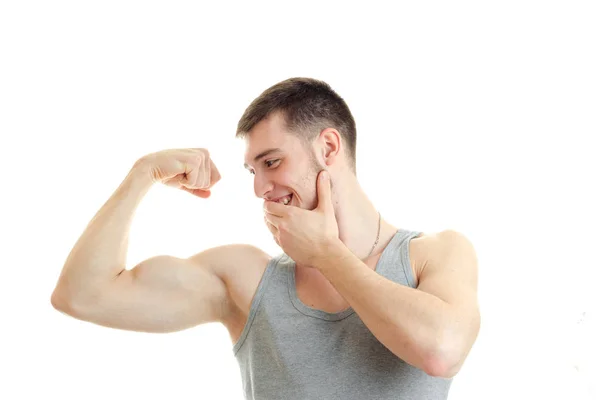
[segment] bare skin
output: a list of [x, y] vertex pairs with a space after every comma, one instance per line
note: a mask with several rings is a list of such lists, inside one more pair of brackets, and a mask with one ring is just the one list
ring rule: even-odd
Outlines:
[[[232, 342], [236, 343], [244, 328], [257, 287], [270, 259], [264, 251], [250, 245], [235, 244], [204, 250], [188, 258], [157, 256], [144, 261], [128, 271], [125, 267], [127, 241], [132, 215], [147, 191], [154, 183], [162, 183], [202, 198], [207, 198], [220, 176], [206, 149], [173, 149], [147, 155], [136, 162], [121, 185], [97, 213], [73, 248], [64, 266], [52, 296], [52, 304], [58, 310], [79, 319], [114, 328], [148, 332], [173, 332], [209, 322], [220, 322], [228, 329]], [[373, 270], [382, 252], [398, 229], [382, 219], [379, 243], [368, 256], [377, 234], [378, 220], [377, 211], [360, 187], [347, 162], [347, 157], [338, 132], [334, 129], [325, 129], [308, 150], [297, 138], [286, 131], [282, 118], [275, 114], [256, 125], [248, 136], [245, 166], [253, 174], [255, 196], [273, 201], [292, 193], [291, 206], [312, 209], [316, 206], [315, 180], [320, 170], [327, 169], [331, 175], [333, 200], [341, 241]], [[296, 265], [296, 281], [298, 297], [307, 306], [328, 312], [338, 312], [350, 306], [318, 270], [309, 266]], [[409, 252], [414, 275], [418, 282], [427, 250], [427, 235], [411, 240]], [[272, 147], [281, 149], [259, 159], [255, 157]]]
[[[256, 265], [246, 269], [246, 273], [238, 276], [235, 271], [230, 275], [230, 279], [227, 280], [230, 293], [233, 299], [232, 305], [228, 317], [222, 322], [228, 330], [233, 345], [237, 342], [242, 333], [249, 315], [252, 301], [261, 278], [267, 266], [262, 259], [257, 261]], [[296, 268], [296, 288], [298, 297], [300, 301], [311, 308], [331, 313], [337, 313], [347, 309], [349, 305], [332, 286], [330, 282], [320, 274], [308, 275], [302, 275], [300, 268]], [[423, 257], [419, 251], [422, 247], [424, 236], [411, 240], [409, 252], [414, 276], [418, 278], [421, 270], [419, 260]], [[376, 264], [381, 254], [375, 254], [365, 262], [371, 269], [375, 269]]]

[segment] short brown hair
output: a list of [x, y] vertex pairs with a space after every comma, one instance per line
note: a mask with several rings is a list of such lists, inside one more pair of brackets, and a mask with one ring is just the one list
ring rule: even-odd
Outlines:
[[337, 129], [346, 145], [350, 166], [356, 175], [356, 127], [354, 119], [345, 101], [325, 82], [310, 78], [297, 77], [288, 79], [280, 82], [267, 89], [248, 106], [238, 123], [236, 137], [244, 138], [255, 125], [275, 112], [282, 112], [288, 130], [308, 144], [314, 140], [323, 129], [331, 127]]

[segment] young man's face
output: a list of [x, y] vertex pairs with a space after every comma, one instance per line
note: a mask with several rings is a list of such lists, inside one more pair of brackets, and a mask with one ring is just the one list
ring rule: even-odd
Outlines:
[[257, 124], [246, 137], [245, 167], [254, 175], [254, 190], [257, 197], [267, 200], [276, 200], [284, 203], [290, 199], [289, 205], [311, 210], [317, 206], [316, 188], [316, 179], [319, 172], [323, 169], [314, 156], [312, 148], [308, 149], [298, 138], [286, 131], [285, 124], [280, 114], [274, 114]]

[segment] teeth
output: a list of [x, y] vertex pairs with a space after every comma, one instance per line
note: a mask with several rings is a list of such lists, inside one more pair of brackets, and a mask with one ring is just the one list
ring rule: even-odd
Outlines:
[[279, 203], [283, 203], [284, 205], [288, 205], [290, 201], [291, 201], [290, 196], [288, 196], [286, 197], [279, 201], [281, 202]]

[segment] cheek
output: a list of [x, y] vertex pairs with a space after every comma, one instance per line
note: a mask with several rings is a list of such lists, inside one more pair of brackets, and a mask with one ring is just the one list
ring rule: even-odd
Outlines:
[[281, 187], [294, 190], [298, 190], [298, 179], [294, 179], [294, 175], [289, 171], [281, 170], [276, 172], [273, 177], [276, 183]]
[[304, 180], [295, 175], [290, 171], [279, 171], [275, 177], [277, 185], [282, 192], [289, 192], [293, 193], [292, 201], [292, 205], [297, 206], [301, 201], [305, 195], [306, 191], [306, 187], [304, 185]]

